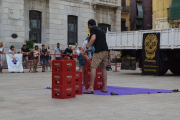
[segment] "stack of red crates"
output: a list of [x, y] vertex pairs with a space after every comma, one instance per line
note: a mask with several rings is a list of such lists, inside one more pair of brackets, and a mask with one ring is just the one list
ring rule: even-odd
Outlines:
[[[96, 71], [96, 76], [94, 84], [94, 90], [102, 90], [104, 85], [103, 81], [102, 72], [99, 67], [98, 67]], [[86, 89], [88, 89], [90, 85], [90, 72], [91, 74], [90, 68], [90, 64], [86, 59], [86, 64], [85, 79]]]
[[74, 98], [76, 94], [75, 85], [76, 87], [76, 82], [75, 78], [76, 72], [76, 64], [74, 60], [53, 60], [52, 63], [52, 98], [66, 99], [67, 98]]
[[76, 71], [75, 76], [75, 89], [76, 95], [82, 95], [82, 72], [80, 71]]

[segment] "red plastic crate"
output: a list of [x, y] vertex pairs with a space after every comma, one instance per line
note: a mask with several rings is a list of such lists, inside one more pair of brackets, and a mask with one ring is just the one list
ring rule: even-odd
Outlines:
[[102, 80], [103, 79], [102, 72], [101, 70], [97, 70], [96, 73], [96, 79], [98, 80]]
[[60, 73], [75, 72], [76, 70], [76, 64], [75, 60], [53, 60], [52, 63], [52, 72], [54, 73], [57, 72], [55, 73]]
[[75, 73], [52, 73], [52, 83], [53, 87], [54, 85], [63, 86], [75, 85]]
[[88, 89], [90, 85], [90, 78], [89, 80], [85, 80], [85, 89]]
[[91, 71], [90, 70], [86, 70], [85, 73], [85, 80], [89, 80], [90, 82], [90, 75]]
[[94, 90], [102, 90], [104, 86], [104, 83], [102, 79], [101, 80], [97, 80], [97, 78], [94, 83]]
[[[88, 89], [90, 85], [90, 80], [87, 80], [85, 81], [85, 89]], [[94, 84], [94, 90], [95, 90], [95, 84]], [[95, 83], [95, 82], [94, 83]]]
[[76, 83], [81, 83], [82, 85], [82, 72], [80, 71], [76, 71], [75, 74], [75, 79]]
[[[94, 90], [102, 90], [104, 85], [103, 80], [99, 80], [95, 79], [94, 84]], [[90, 80], [86, 80], [88, 81], [85, 81], [85, 85], [86, 85], [85, 89], [88, 89], [90, 85]]]
[[75, 91], [76, 95], [82, 95], [82, 83], [76, 83], [75, 87]]
[[76, 58], [78, 58], [78, 56], [79, 55], [75, 54], [71, 57]]
[[64, 99], [69, 98], [75, 98], [75, 85], [71, 85], [73, 86], [52, 86], [52, 98]]
[[91, 65], [86, 59], [85, 67], [88, 71], [89, 70]]

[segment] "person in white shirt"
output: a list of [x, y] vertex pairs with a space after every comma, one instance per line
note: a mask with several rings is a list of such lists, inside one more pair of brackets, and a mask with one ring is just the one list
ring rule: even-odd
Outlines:
[[78, 50], [76, 50], [77, 55], [79, 56], [80, 52], [81, 52], [81, 48], [82, 48], [80, 45]]
[[[4, 54], [3, 42], [0, 42], [0, 58], [1, 66], [3, 66], [3, 52]], [[2, 72], [1, 69], [0, 72]]]
[[9, 52], [7, 53], [12, 54], [14, 54], [12, 55], [16, 54], [16, 50], [14, 46], [12, 45], [10, 48]]
[[[62, 54], [63, 52], [63, 50], [61, 46], [60, 48], [60, 43], [57, 43], [57, 48], [55, 48], [55, 50], [54, 54]], [[61, 55], [56, 55], [56, 59], [55, 58], [54, 56], [55, 61], [56, 60], [62, 60], [61, 59]]]

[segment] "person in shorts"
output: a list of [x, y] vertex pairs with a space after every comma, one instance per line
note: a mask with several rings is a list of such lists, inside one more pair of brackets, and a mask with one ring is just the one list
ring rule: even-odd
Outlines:
[[86, 53], [85, 53], [84, 49], [85, 50], [87, 46], [90, 39], [89, 38], [88, 36], [85, 41], [84, 41], [82, 46], [80, 55], [78, 57], [80, 67], [81, 65], [83, 80], [83, 87], [85, 90], [85, 63], [86, 65], [85, 59], [89, 61], [87, 62], [92, 62], [89, 60], [93, 58], [92, 57], [94, 52], [94, 46], [93, 45], [90, 47], [88, 49]]
[[56, 46], [54, 54], [59, 54], [55, 56], [57, 57], [53, 58], [56, 60], [61, 60], [62, 58], [60, 54], [64, 53], [63, 52], [63, 50], [61, 46], [60, 48], [60, 43], [57, 43], [57, 48]]
[[91, 18], [88, 22], [88, 26], [90, 29], [90, 35], [91, 37], [89, 42], [85, 50], [85, 52], [93, 45], [94, 45], [95, 51], [93, 55], [91, 66], [90, 82], [90, 86], [86, 92], [82, 92], [85, 94], [93, 94], [94, 89], [94, 82], [96, 75], [96, 70], [98, 66], [100, 67], [102, 72], [104, 85], [103, 90], [102, 88], [101, 92], [108, 92], [107, 89], [107, 77], [106, 66], [108, 54], [108, 47], [106, 41], [106, 36], [104, 32], [99, 28], [96, 25], [96, 21], [92, 19]]
[[35, 49], [31, 50], [32, 53], [33, 51], [33, 58], [34, 58], [33, 62], [34, 66], [33, 67], [33, 71], [34, 73], [37, 72], [37, 65], [39, 61], [39, 56], [38, 58], [39, 50], [38, 45], [35, 45]]
[[52, 71], [51, 66], [51, 55], [49, 55], [51, 50], [49, 46], [46, 47], [47, 53], [47, 62], [46, 66], [47, 64], [46, 68], [46, 72], [48, 72], [48, 67], [50, 67], [50, 71]]
[[42, 68], [42, 72], [45, 72], [46, 59], [47, 53], [47, 49], [46, 49], [44, 44], [43, 43], [41, 50], [40, 49], [41, 57], [41, 62]]
[[28, 60], [28, 58], [30, 54], [30, 51], [28, 47], [26, 47], [25, 43], [21, 49], [21, 53], [23, 54], [23, 62], [25, 59], [25, 68], [27, 68], [29, 58]]

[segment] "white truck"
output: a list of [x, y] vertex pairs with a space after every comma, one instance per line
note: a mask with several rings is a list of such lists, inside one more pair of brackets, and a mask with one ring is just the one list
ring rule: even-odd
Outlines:
[[[169, 69], [173, 74], [180, 75], [180, 28], [172, 28], [174, 29], [170, 29], [150, 30], [135, 31], [117, 32], [107, 32], [106, 34], [106, 38], [108, 46], [110, 50], [121, 51], [122, 55], [121, 64], [121, 69], [130, 70], [135, 70], [136, 68], [136, 62], [140, 63], [139, 64], [139, 67], [142, 68], [142, 52], [143, 38], [143, 34], [146, 33], [160, 33], [160, 44], [159, 63], [159, 70], [160, 74], [158, 75], [164, 75], [168, 70]], [[124, 67], [122, 69], [122, 65], [127, 65]]]

